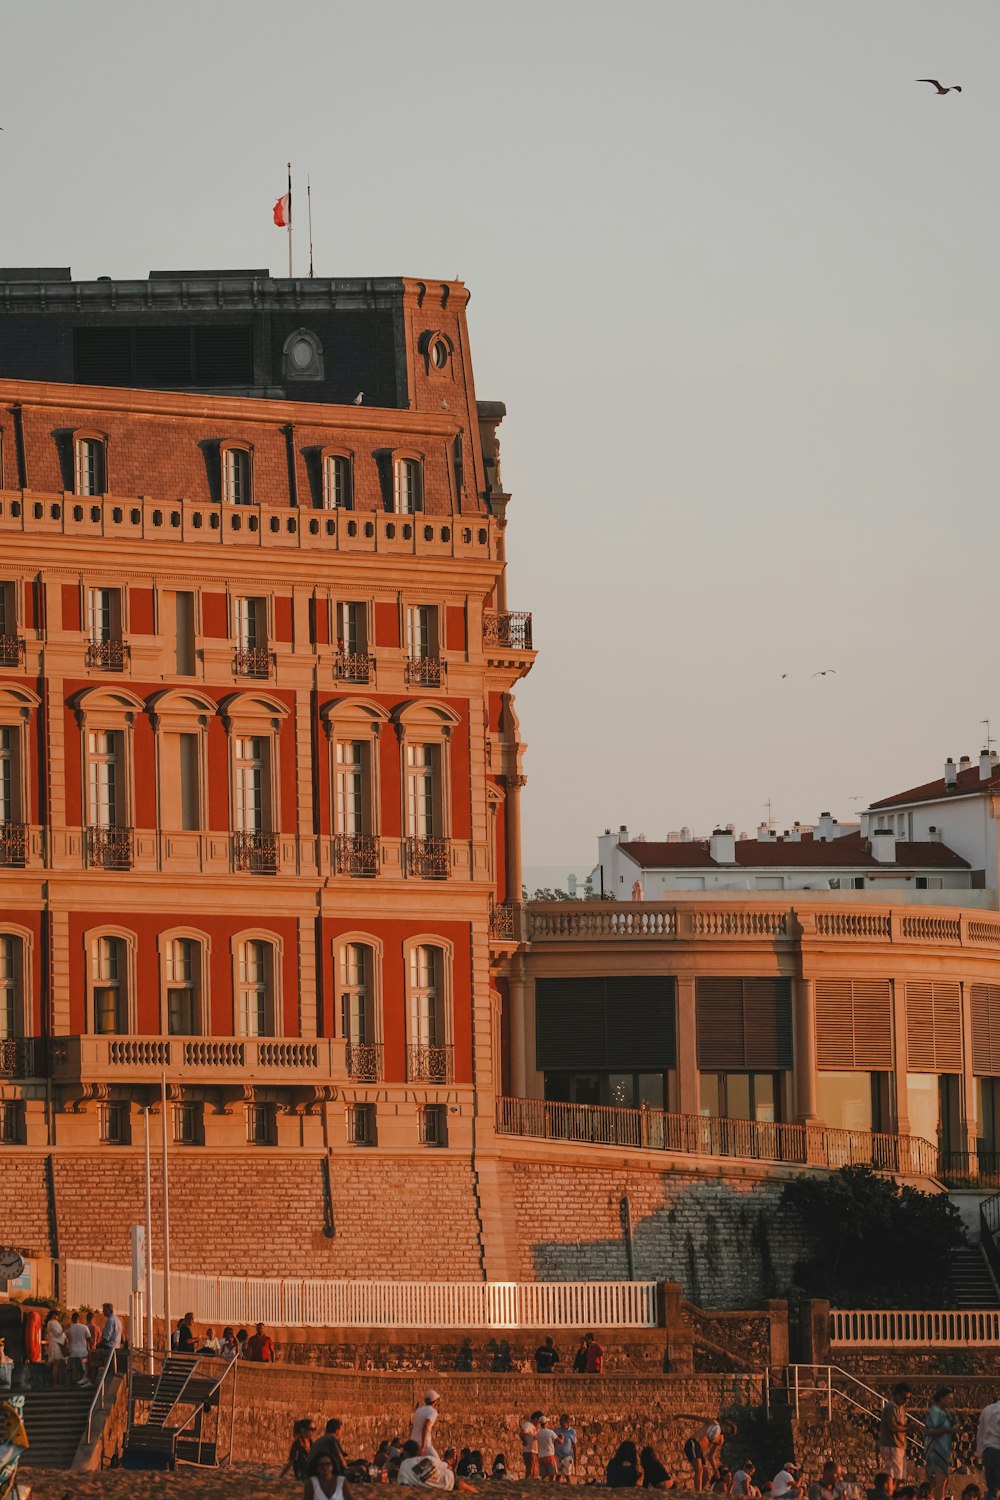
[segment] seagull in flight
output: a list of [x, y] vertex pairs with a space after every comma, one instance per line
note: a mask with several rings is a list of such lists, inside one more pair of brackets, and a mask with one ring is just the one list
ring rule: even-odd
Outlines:
[[812, 677], [818, 676], [836, 675], [836, 669], [824, 669], [811, 674]]
[[929, 78], [922, 79], [915, 81], [927, 83], [933, 85], [938, 95], [944, 95], [951, 91], [962, 92], [962, 88], [960, 85], [944, 86], [937, 80]]

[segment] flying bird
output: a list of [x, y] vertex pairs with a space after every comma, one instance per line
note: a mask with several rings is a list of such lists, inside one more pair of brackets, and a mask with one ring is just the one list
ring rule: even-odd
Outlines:
[[934, 86], [936, 92], [940, 95], [944, 95], [951, 91], [962, 92], [962, 88], [960, 85], [944, 86], [937, 80], [929, 78], [922, 79], [915, 81], [928, 83]]
[[818, 676], [836, 675], [836, 669], [824, 669], [811, 674], [812, 677]]
[[361, 405], [363, 402], [364, 392], [360, 390], [354, 399], [353, 404], [356, 405]]

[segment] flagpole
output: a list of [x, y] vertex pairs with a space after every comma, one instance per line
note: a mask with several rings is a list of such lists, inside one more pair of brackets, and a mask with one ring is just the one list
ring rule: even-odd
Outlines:
[[288, 219], [288, 257], [289, 267], [288, 271], [289, 279], [293, 279], [293, 249], [292, 226], [292, 190], [291, 165], [289, 160], [288, 164], [288, 206], [289, 210]]
[[308, 218], [309, 250], [309, 277], [314, 279], [313, 248], [312, 217], [311, 212], [311, 184], [309, 176], [307, 174], [307, 196]]

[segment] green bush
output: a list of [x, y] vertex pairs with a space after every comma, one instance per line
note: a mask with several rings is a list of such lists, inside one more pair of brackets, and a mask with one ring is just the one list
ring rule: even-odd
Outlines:
[[849, 1166], [836, 1171], [826, 1178], [803, 1177], [787, 1184], [781, 1197], [781, 1209], [797, 1218], [812, 1252], [794, 1265], [797, 1286], [810, 1296], [827, 1299], [836, 1306], [855, 1308], [939, 1306], [947, 1304], [950, 1260], [953, 1250], [967, 1242], [961, 1216], [946, 1194], [929, 1194], [893, 1181], [865, 1166]]

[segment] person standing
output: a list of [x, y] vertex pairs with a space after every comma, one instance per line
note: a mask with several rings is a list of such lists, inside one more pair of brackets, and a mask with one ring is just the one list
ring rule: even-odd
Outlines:
[[95, 1351], [95, 1380], [99, 1380], [103, 1369], [113, 1360], [122, 1340], [122, 1324], [114, 1312], [113, 1305], [107, 1301], [101, 1309], [105, 1320]]
[[592, 1335], [584, 1334], [574, 1357], [573, 1364], [573, 1374], [586, 1374], [588, 1342]]
[[536, 1441], [536, 1448], [538, 1459], [538, 1473], [541, 1480], [554, 1481], [557, 1475], [557, 1460], [555, 1452], [557, 1438], [555, 1430], [550, 1424], [548, 1418], [543, 1416], [537, 1428]]
[[604, 1351], [593, 1333], [588, 1333], [587, 1338], [588, 1342], [586, 1360], [586, 1373], [589, 1375], [602, 1374], [604, 1369]]
[[177, 1327], [177, 1353], [194, 1356], [195, 1350], [195, 1340], [193, 1330], [194, 1316], [193, 1312], [188, 1312], [179, 1321]]
[[926, 1478], [930, 1488], [931, 1500], [943, 1500], [949, 1472], [951, 1467], [951, 1454], [955, 1428], [954, 1411], [954, 1391], [947, 1387], [940, 1387], [934, 1393], [924, 1421], [924, 1453]]
[[246, 1342], [244, 1354], [246, 1359], [251, 1362], [275, 1363], [275, 1354], [273, 1342], [267, 1334], [263, 1323], [258, 1323], [253, 1337], [249, 1338]]
[[553, 1373], [560, 1359], [559, 1353], [555, 1346], [552, 1335], [546, 1337], [544, 1343], [536, 1349], [535, 1356], [536, 1371], [540, 1374], [547, 1375]]
[[569, 1414], [560, 1414], [556, 1435], [557, 1478], [571, 1484], [574, 1480], [576, 1459], [577, 1433], [571, 1423]]
[[906, 1442], [908, 1418], [906, 1406], [911, 1394], [909, 1386], [904, 1382], [899, 1382], [893, 1387], [891, 1400], [886, 1402], [881, 1412], [878, 1443], [881, 1468], [896, 1481], [904, 1481], [906, 1473]]
[[430, 1389], [425, 1393], [424, 1402], [416, 1408], [412, 1423], [410, 1440], [417, 1443], [420, 1454], [439, 1458], [434, 1445], [434, 1428], [439, 1416], [437, 1405], [441, 1397], [436, 1390]]
[[0, 1336], [0, 1391], [7, 1391], [11, 1389], [13, 1373], [13, 1359], [7, 1355], [5, 1347], [5, 1339]]
[[538, 1446], [537, 1442], [538, 1430], [538, 1424], [544, 1420], [543, 1413], [535, 1410], [531, 1415], [522, 1421], [520, 1427], [520, 1435], [525, 1479], [538, 1477]]
[[81, 1323], [79, 1311], [73, 1311], [71, 1321], [66, 1333], [66, 1344], [68, 1360], [67, 1372], [69, 1384], [77, 1386], [86, 1384], [86, 1367], [91, 1345], [90, 1334], [86, 1323]]
[[976, 1451], [983, 1461], [986, 1483], [986, 1500], [996, 1500], [1000, 1491], [1000, 1400], [983, 1407], [977, 1428]]
[[54, 1389], [66, 1385], [66, 1336], [56, 1315], [53, 1311], [47, 1321], [45, 1330], [46, 1346], [46, 1355], [50, 1370], [51, 1382]]

